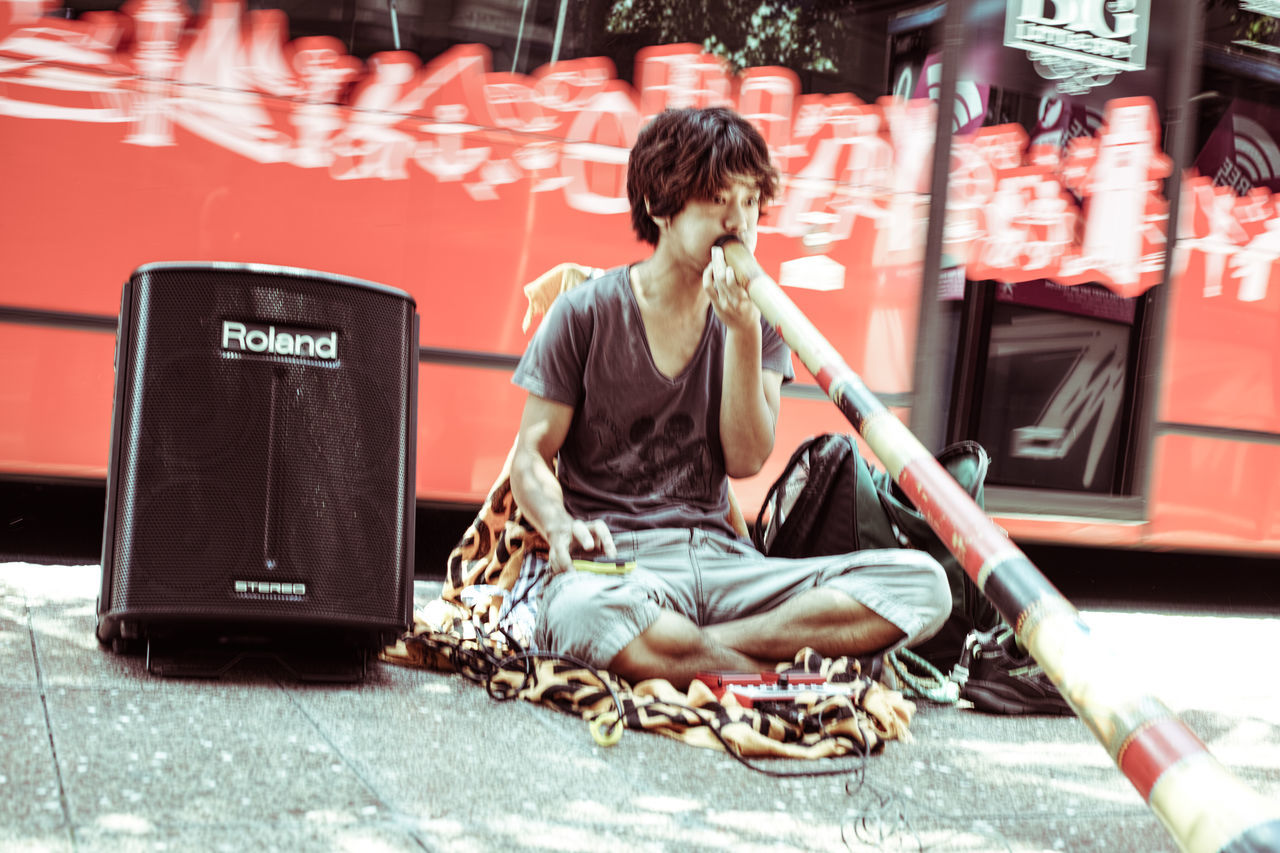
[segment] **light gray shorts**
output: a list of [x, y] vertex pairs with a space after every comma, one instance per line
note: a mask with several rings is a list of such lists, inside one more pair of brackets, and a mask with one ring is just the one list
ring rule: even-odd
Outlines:
[[[534, 643], [540, 649], [571, 655], [599, 668], [605, 668], [614, 657], [657, 619], [662, 609], [677, 612], [702, 627], [765, 612], [810, 589], [826, 587], [842, 591], [899, 628], [907, 636], [893, 648], [912, 645], [933, 636], [951, 612], [951, 594], [943, 569], [931, 555], [917, 550], [869, 550], [839, 555], [797, 559], [765, 557], [748, 542], [705, 530], [661, 529], [614, 534], [619, 560], [634, 560], [635, 570], [620, 576], [568, 570], [544, 584], [537, 609]], [[525, 564], [525, 574], [542, 568]]]

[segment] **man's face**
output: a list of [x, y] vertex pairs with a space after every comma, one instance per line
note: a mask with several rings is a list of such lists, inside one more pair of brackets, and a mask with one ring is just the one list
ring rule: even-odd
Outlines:
[[734, 179], [709, 199], [691, 199], [680, 212], [673, 217], [663, 237], [675, 243], [674, 248], [687, 255], [692, 262], [704, 265], [710, 261], [710, 250], [716, 240], [727, 233], [737, 236], [750, 251], [754, 252], [757, 239], [757, 228], [760, 212], [760, 192], [754, 179]]

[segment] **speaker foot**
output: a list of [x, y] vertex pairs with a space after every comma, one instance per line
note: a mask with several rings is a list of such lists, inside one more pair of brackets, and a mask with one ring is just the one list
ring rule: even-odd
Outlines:
[[113, 653], [123, 655], [133, 655], [143, 650], [140, 640], [133, 638], [115, 637], [109, 641], [110, 648]]
[[163, 638], [150, 638], [146, 643], [146, 670], [154, 676], [169, 678], [220, 678], [246, 662], [264, 662], [278, 667], [295, 680], [306, 682], [333, 682], [352, 683], [362, 681], [368, 673], [369, 649], [356, 645], [280, 646], [262, 645], [208, 644], [195, 642], [169, 641]]

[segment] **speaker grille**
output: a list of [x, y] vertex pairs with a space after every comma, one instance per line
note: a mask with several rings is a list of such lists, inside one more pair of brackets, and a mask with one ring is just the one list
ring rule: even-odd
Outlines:
[[[110, 549], [110, 610], [140, 618], [285, 620], [401, 626], [407, 622], [407, 587], [411, 582], [413, 400], [410, 393], [417, 348], [412, 300], [395, 290], [306, 271], [224, 265], [154, 265], [134, 273], [130, 314], [121, 320], [121, 367], [128, 374], [117, 387], [117, 437], [113, 442], [117, 483]], [[316, 340], [335, 342], [334, 358], [317, 356]]]

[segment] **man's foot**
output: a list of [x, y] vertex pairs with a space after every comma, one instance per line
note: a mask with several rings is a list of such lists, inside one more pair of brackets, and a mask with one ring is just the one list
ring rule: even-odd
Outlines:
[[1012, 629], [1002, 624], [986, 632], [971, 632], [966, 639], [961, 656], [951, 677], [961, 684], [959, 698], [972, 702], [976, 710], [1001, 714], [1045, 714], [1068, 715], [1074, 712], [1038, 663], [1027, 653], [1018, 648]]

